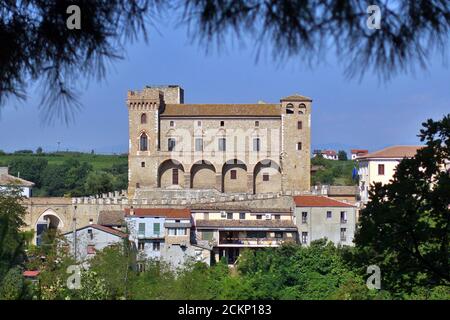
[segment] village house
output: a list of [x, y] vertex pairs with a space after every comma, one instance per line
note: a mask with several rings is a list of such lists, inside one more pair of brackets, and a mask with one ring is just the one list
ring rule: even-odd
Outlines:
[[9, 172], [8, 167], [0, 167], [0, 190], [6, 190], [12, 188], [10, 187], [15, 187], [20, 188], [21, 192], [21, 195], [28, 198], [32, 196], [32, 188], [34, 185], [34, 183], [9, 174]]
[[351, 151], [350, 149], [351, 156], [351, 160], [355, 160], [359, 157], [360, 157], [364, 156], [368, 154], [368, 150], [364, 149], [352, 149]]
[[336, 200], [325, 196], [305, 195], [294, 197], [295, 208], [294, 213], [294, 221], [298, 229], [299, 241], [302, 245], [309, 245], [312, 241], [325, 238], [337, 245], [353, 245], [353, 241], [356, 225], [356, 207], [352, 204]]

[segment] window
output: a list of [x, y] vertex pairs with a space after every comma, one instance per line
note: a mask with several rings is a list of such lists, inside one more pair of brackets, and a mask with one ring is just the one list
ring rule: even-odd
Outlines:
[[255, 127], [259, 127], [259, 121], [255, 121]]
[[260, 150], [260, 138], [257, 138], [253, 139], [253, 151], [259, 152]]
[[141, 235], [145, 235], [145, 223], [139, 223], [138, 230], [138, 234]]
[[340, 219], [341, 223], [346, 223], [347, 221], [347, 213], [345, 211], [341, 211], [340, 214]]
[[219, 138], [218, 143], [219, 152], [220, 151], [226, 151], [226, 139], [224, 138]]
[[220, 121], [220, 126], [223, 127], [224, 127], [224, 121]]
[[145, 162], [141, 162], [141, 167], [145, 167]]
[[306, 105], [304, 104], [300, 104], [299, 107], [299, 112], [297, 113], [301, 114], [305, 114], [306, 112]]
[[303, 244], [307, 244], [308, 240], [308, 232], [302, 232], [301, 237], [301, 243]]
[[346, 241], [346, 228], [341, 228], [340, 231], [340, 240], [342, 241]]
[[168, 141], [168, 151], [174, 151], [175, 149], [176, 142], [174, 138], [169, 138]]
[[140, 187], [140, 183], [136, 183], [136, 188], [139, 189]]
[[294, 107], [292, 103], [288, 103], [290, 104], [287, 104], [286, 109], [286, 113], [289, 114], [293, 114], [294, 112]]
[[202, 239], [205, 240], [209, 241], [213, 240], [213, 231], [202, 231]]
[[264, 173], [263, 176], [263, 181], [269, 181], [269, 174], [268, 173]]
[[141, 240], [138, 240], [138, 249], [139, 251], [143, 251], [145, 248], [145, 242]]
[[384, 175], [385, 173], [385, 168], [384, 164], [379, 164], [378, 167], [378, 175]]
[[232, 180], [236, 180], [237, 178], [237, 170], [230, 170], [230, 179]]
[[160, 251], [160, 242], [156, 241], [157, 242], [153, 242], [153, 251]]
[[155, 235], [159, 235], [160, 233], [160, 223], [154, 223], [153, 226], [153, 231]]
[[246, 217], [246, 213], [239, 213], [239, 219], [241, 220], [245, 220]]
[[281, 218], [282, 217], [278, 214], [276, 215], [274, 215], [275, 220], [280, 220]]
[[174, 121], [170, 121], [170, 127], [174, 127]]
[[302, 224], [306, 224], [307, 222], [308, 213], [306, 212], [302, 212]]
[[199, 152], [203, 151], [203, 139], [201, 138], [196, 138], [195, 141], [195, 151]]
[[232, 218], [233, 220], [233, 213], [227, 213], [227, 219], [231, 220]]
[[178, 169], [177, 168], [173, 168], [175, 169], [172, 169], [172, 184], [174, 185], [178, 185], [179, 183]]
[[92, 229], [88, 229], [88, 235], [90, 240], [93, 240], [93, 230]]
[[282, 239], [283, 237], [283, 232], [277, 231], [275, 233], [275, 238], [278, 239]]
[[256, 219], [261, 220], [262, 219], [262, 215], [256, 215]]
[[95, 254], [95, 246], [93, 245], [88, 245], [87, 248], [87, 254]]
[[146, 124], [147, 122], [147, 117], [146, 113], [142, 113], [144, 114], [141, 114], [141, 124]]
[[201, 121], [197, 121], [197, 126], [200, 127], [202, 126], [202, 122]]
[[176, 229], [174, 228], [168, 228], [168, 234], [171, 236], [175, 236], [176, 234]]
[[144, 133], [142, 133], [140, 137], [140, 151], [147, 151], [148, 149], [148, 138], [146, 134]]
[[331, 219], [332, 217], [332, 212], [331, 211], [327, 211], [326, 215], [327, 219]]
[[298, 142], [296, 146], [296, 150], [298, 151], [302, 150], [302, 143], [300, 142]]
[[302, 121], [298, 121], [297, 123], [297, 127], [300, 131], [302, 128]]
[[175, 229], [177, 230], [176, 232], [178, 236], [186, 235], [186, 230], [188, 229], [184, 228], [179, 228]]

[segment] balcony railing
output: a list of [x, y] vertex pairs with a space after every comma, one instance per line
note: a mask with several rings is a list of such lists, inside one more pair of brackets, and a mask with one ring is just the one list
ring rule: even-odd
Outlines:
[[265, 245], [270, 246], [275, 245], [279, 245], [283, 242], [283, 238], [223, 238], [219, 240], [219, 245], [233, 244], [238, 245]]

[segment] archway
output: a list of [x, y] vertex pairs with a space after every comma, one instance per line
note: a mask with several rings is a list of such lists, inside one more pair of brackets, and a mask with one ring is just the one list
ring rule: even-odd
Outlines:
[[232, 193], [243, 192], [248, 192], [247, 185], [247, 167], [245, 163], [237, 159], [232, 159], [224, 163], [222, 170], [222, 192], [226, 193], [228, 192]]
[[64, 224], [62, 220], [58, 215], [53, 209], [48, 209], [43, 212], [37, 220], [35, 227], [36, 233], [36, 245], [40, 245], [42, 240], [43, 235], [47, 232], [50, 231], [62, 230], [64, 228]]
[[253, 193], [275, 192], [279, 192], [281, 189], [281, 170], [279, 165], [273, 160], [266, 159], [257, 163], [254, 168], [253, 177]]
[[193, 189], [214, 189], [216, 186], [216, 171], [214, 166], [208, 161], [202, 160], [204, 161], [199, 161], [192, 165], [190, 172], [191, 176], [190, 177], [191, 181], [190, 182], [190, 187]]
[[182, 164], [176, 160], [172, 159], [164, 160], [160, 165], [158, 169], [158, 187], [163, 188], [171, 186], [176, 185], [184, 186], [184, 168]]

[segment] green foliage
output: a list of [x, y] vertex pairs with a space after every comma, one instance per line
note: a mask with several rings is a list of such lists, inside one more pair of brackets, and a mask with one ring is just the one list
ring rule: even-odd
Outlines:
[[31, 158], [13, 158], [11, 162], [9, 162], [10, 170], [10, 174], [17, 176], [20, 174], [20, 178], [34, 182], [36, 188], [40, 188], [42, 184], [42, 174], [46, 168], [48, 164], [47, 160], [43, 158], [29, 157]]
[[38, 147], [36, 150], [36, 154], [40, 155], [41, 153], [42, 155], [43, 151], [42, 147]]
[[348, 160], [347, 153], [343, 150], [339, 150], [338, 153], [338, 160], [341, 161], [346, 161]]
[[437, 286], [450, 286], [449, 262], [450, 258], [449, 244], [450, 226], [450, 173], [444, 170], [446, 160], [450, 158], [450, 114], [439, 121], [428, 120], [418, 136], [426, 143], [426, 147], [420, 150], [414, 158], [404, 160], [398, 165], [391, 183], [385, 185], [375, 184], [370, 190], [370, 200], [366, 208], [360, 212], [360, 226], [355, 239], [357, 250], [353, 258], [357, 266], [363, 267], [372, 264], [379, 265], [382, 273], [382, 286], [398, 297], [431, 296], [422, 292], [435, 292]]
[[14, 267], [9, 270], [1, 283], [0, 290], [0, 300], [16, 300], [21, 298], [24, 294], [25, 288], [24, 279], [21, 271], [19, 267]]
[[325, 159], [321, 156], [316, 156], [311, 159], [311, 165], [319, 167], [318, 171], [312, 175], [311, 180], [312, 185], [354, 185], [355, 183], [352, 179], [352, 171], [355, 165], [354, 161], [348, 160], [337, 161], [333, 160]]
[[6, 191], [0, 189], [0, 283], [7, 272], [12, 268], [18, 265], [22, 262], [24, 254], [24, 245], [23, 236], [19, 229], [25, 225], [23, 219], [26, 212], [25, 207], [21, 206], [22, 197], [19, 189], [13, 188]]

